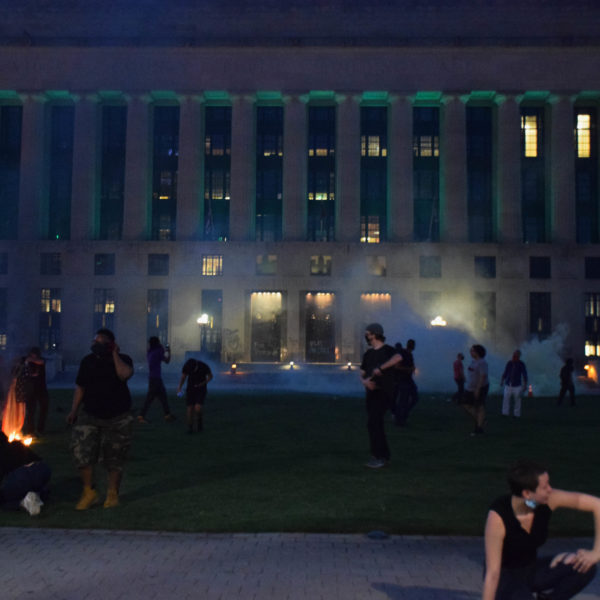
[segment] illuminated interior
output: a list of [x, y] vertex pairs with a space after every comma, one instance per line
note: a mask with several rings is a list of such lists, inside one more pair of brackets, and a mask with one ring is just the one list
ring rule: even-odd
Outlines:
[[524, 156], [531, 158], [538, 156], [538, 130], [537, 115], [523, 115], [521, 118], [521, 127], [524, 133]]
[[576, 131], [577, 139], [577, 158], [589, 158], [591, 155], [591, 116], [588, 114], [577, 114], [577, 127]]

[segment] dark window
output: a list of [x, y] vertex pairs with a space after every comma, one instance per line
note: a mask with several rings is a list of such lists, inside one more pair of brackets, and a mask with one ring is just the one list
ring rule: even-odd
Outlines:
[[548, 337], [551, 333], [551, 294], [547, 292], [532, 292], [530, 295], [530, 333], [537, 336], [541, 339]]
[[22, 120], [22, 106], [0, 106], [0, 239], [16, 239], [17, 236], [21, 146]]
[[[201, 350], [208, 358], [220, 360], [222, 341], [222, 290], [215, 290], [203, 289], [201, 296], [201, 303], [202, 311], [205, 323], [200, 324]], [[235, 335], [235, 330], [228, 342], [228, 347], [235, 356], [235, 351], [239, 351], [239, 340]], [[233, 357], [228, 356], [226, 360], [233, 359]]]
[[277, 255], [263, 254], [265, 255], [258, 255], [256, 258], [256, 275], [275, 275], [277, 272]]
[[413, 184], [414, 206], [414, 224], [413, 233], [415, 241], [439, 241], [439, 109], [435, 107], [413, 107]]
[[0, 275], [4, 275], [8, 274], [8, 253], [4, 252], [0, 252]]
[[474, 265], [475, 277], [484, 278], [496, 278], [496, 258], [492, 256], [475, 256], [474, 259]]
[[439, 278], [442, 276], [441, 271], [441, 256], [420, 256], [419, 258], [420, 278]]
[[467, 179], [468, 207], [468, 233], [470, 242], [494, 242], [493, 209], [493, 142], [492, 111], [491, 107], [467, 107], [466, 112]]
[[147, 326], [146, 337], [158, 336], [162, 344], [168, 343], [168, 318], [169, 314], [168, 307], [168, 289], [149, 289], [147, 293]]
[[377, 243], [385, 240], [387, 208], [387, 107], [362, 107], [360, 115], [361, 139], [361, 158], [360, 175], [361, 195], [360, 204], [361, 229], [360, 242]]
[[521, 111], [521, 194], [523, 241], [529, 243], [547, 242], [547, 224], [544, 137], [544, 109], [540, 107], [523, 107]]
[[600, 279], [600, 257], [585, 257], [585, 279]]
[[151, 240], [175, 240], [177, 192], [179, 129], [179, 106], [156, 106], [153, 112], [154, 120], [153, 143], [152, 192], [152, 205]]
[[551, 261], [550, 257], [530, 257], [529, 265], [530, 267], [530, 278], [535, 279], [551, 279]]
[[585, 355], [600, 356], [600, 293], [586, 293], [584, 296], [585, 322]]
[[585, 108], [577, 107], [575, 111], [575, 200], [576, 222], [576, 238], [578, 243], [598, 243], [599, 239], [598, 183], [597, 120], [597, 108]]
[[308, 110], [308, 188], [308, 210], [307, 239], [313, 241], [333, 241], [335, 234], [335, 210], [336, 174], [335, 159], [336, 109], [332, 106], [311, 106]]
[[169, 254], [148, 254], [148, 275], [155, 276], [165, 276], [169, 275]]
[[107, 240], [117, 240], [122, 238], [124, 202], [126, 139], [127, 117], [127, 107], [123, 106], [102, 106], [100, 186], [100, 198], [98, 228], [98, 239]]
[[61, 253], [42, 253], [40, 256], [40, 275], [61, 275]]
[[257, 111], [256, 154], [256, 239], [262, 241], [276, 241], [282, 238], [283, 158], [283, 108], [275, 106], [258, 106]]
[[229, 237], [230, 168], [231, 140], [231, 108], [223, 106], [210, 106], [205, 108], [205, 146], [204, 169], [204, 239], [226, 241]]
[[95, 254], [94, 261], [94, 275], [115, 275], [115, 254]]

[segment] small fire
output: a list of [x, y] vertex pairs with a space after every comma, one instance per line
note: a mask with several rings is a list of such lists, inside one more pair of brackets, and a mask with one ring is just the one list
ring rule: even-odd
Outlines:
[[16, 441], [20, 441], [23, 445], [28, 446], [32, 445], [33, 439], [31, 436], [27, 436], [23, 437], [20, 433], [16, 432], [12, 432], [8, 437], [9, 442]]

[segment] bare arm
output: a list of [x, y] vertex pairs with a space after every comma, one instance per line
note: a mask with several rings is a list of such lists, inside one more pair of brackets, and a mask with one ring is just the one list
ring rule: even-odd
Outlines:
[[499, 515], [494, 511], [489, 511], [485, 529], [485, 551], [486, 569], [482, 596], [482, 600], [494, 600], [495, 598], [500, 577], [502, 552], [504, 540], [506, 533], [503, 521]]
[[392, 368], [401, 363], [403, 359], [401, 355], [396, 353], [392, 356], [373, 371], [373, 375], [382, 375], [383, 371], [388, 370], [386, 369]]
[[75, 423], [77, 419], [79, 408], [83, 398], [84, 392], [84, 388], [76, 385], [74, 393], [72, 406], [71, 411], [66, 417], [67, 423], [71, 424]]
[[188, 374], [182, 373], [177, 390], [177, 394], [180, 394], [182, 390], [184, 384]]
[[600, 498], [591, 495], [554, 489], [551, 494], [548, 503], [551, 509], [562, 508], [568, 508], [593, 513], [594, 521], [594, 544], [592, 550], [580, 549], [576, 552], [573, 562], [574, 569], [580, 572], [585, 572], [591, 568], [596, 563], [600, 562]]
[[115, 344], [113, 348], [112, 354], [115, 367], [118, 378], [122, 381], [126, 381], [131, 378], [134, 372], [134, 368], [122, 360], [119, 354], [119, 346]]

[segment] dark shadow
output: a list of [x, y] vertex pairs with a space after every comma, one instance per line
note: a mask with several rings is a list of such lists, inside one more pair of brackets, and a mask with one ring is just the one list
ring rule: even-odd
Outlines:
[[426, 598], [429, 600], [476, 600], [480, 597], [480, 593], [461, 590], [453, 590], [444, 588], [440, 588], [421, 586], [403, 586], [395, 584], [385, 583], [373, 583], [372, 587], [378, 591], [385, 593], [390, 600], [405, 600], [408, 598]]

